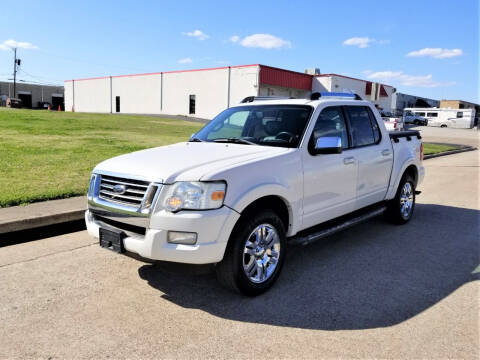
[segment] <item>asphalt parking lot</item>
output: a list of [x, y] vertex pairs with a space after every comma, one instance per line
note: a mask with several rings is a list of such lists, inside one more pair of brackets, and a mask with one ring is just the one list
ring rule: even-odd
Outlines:
[[417, 200], [414, 219], [406, 226], [391, 226], [379, 218], [306, 247], [290, 247], [285, 267], [277, 285], [263, 296], [252, 299], [231, 294], [219, 287], [210, 268], [163, 263], [150, 264], [102, 249], [83, 231], [0, 248], [0, 358], [250, 358], [254, 357], [323, 358], [332, 357], [355, 358], [479, 358], [479, 217], [478, 150], [425, 161], [427, 176]]

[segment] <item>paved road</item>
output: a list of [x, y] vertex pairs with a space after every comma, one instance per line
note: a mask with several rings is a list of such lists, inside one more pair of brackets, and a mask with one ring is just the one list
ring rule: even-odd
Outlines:
[[423, 141], [427, 142], [448, 143], [466, 145], [475, 147], [479, 148], [479, 136], [480, 132], [476, 128], [472, 129], [466, 129], [444, 128], [424, 126], [411, 127], [411, 129], [420, 130], [421, 134], [423, 138]]
[[407, 226], [393, 226], [376, 219], [305, 248], [291, 248], [283, 274], [274, 288], [263, 296], [253, 299], [240, 297], [219, 288], [209, 268], [175, 265], [163, 263], [152, 265], [99, 248], [83, 231], [61, 236], [0, 248], [0, 358], [124, 358], [254, 358], [278, 357], [299, 358], [339, 357], [348, 358], [479, 358], [479, 243], [478, 150], [426, 161], [428, 176], [419, 196], [414, 220]]

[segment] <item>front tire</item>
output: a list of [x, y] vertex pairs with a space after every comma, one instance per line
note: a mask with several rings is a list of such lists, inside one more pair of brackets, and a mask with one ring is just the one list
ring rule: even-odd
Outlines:
[[385, 215], [386, 215], [387, 220], [395, 224], [406, 224], [412, 218], [415, 205], [415, 183], [413, 178], [409, 175], [404, 175], [401, 180], [395, 198], [389, 201]]
[[281, 271], [285, 257], [286, 249], [286, 238], [284, 225], [278, 215], [270, 209], [258, 212], [244, 215], [234, 229], [230, 237], [223, 260], [215, 266], [218, 281], [225, 287], [233, 291], [249, 296], [259, 295], [268, 290], [277, 279]]

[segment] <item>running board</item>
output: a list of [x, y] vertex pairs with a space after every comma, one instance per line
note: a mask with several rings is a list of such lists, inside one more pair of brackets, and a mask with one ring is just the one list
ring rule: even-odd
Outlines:
[[377, 207], [363, 212], [355, 212], [349, 215], [340, 218], [340, 222], [337, 220], [333, 220], [319, 226], [313, 228], [312, 232], [304, 231], [289, 239], [288, 243], [296, 245], [306, 245], [323, 238], [341, 231], [380, 215], [386, 210], [386, 206], [382, 205], [381, 207]]

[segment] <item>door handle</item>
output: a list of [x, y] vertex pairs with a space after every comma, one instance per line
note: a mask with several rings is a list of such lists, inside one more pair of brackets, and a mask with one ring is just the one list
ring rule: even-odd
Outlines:
[[391, 153], [392, 152], [388, 149], [384, 149], [382, 152], [382, 155], [385, 156], [389, 156]]
[[347, 157], [343, 159], [344, 164], [346, 165], [350, 164], [354, 164], [355, 162], [355, 158], [353, 157]]

